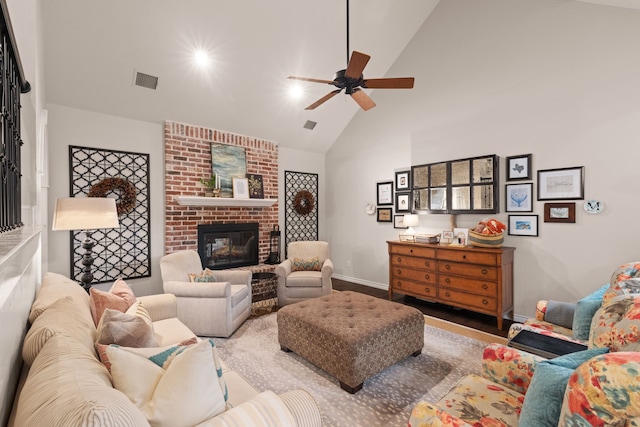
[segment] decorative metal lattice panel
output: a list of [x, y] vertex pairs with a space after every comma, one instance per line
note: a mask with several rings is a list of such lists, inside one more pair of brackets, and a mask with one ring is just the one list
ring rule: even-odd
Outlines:
[[[318, 174], [288, 171], [285, 171], [285, 256], [289, 242], [296, 241], [311, 241], [318, 240]], [[294, 208], [294, 200], [298, 192], [303, 190], [311, 193], [314, 199], [314, 207], [308, 214], [304, 215], [299, 214]]]
[[[119, 216], [120, 227], [113, 229], [101, 229], [94, 232], [91, 238], [96, 242], [93, 251], [94, 262], [92, 272], [94, 276], [94, 283], [103, 283], [119, 279], [151, 277], [150, 240], [149, 154], [69, 146], [70, 168], [70, 193], [72, 197], [87, 195], [93, 186], [107, 178], [124, 178], [136, 188], [136, 202], [132, 210]], [[73, 278], [79, 280], [83, 273], [82, 256], [85, 250], [80, 246], [86, 235], [80, 231], [72, 231], [70, 248], [71, 254], [71, 273]], [[118, 203], [121, 195], [116, 191], [111, 191], [106, 197], [116, 197]]]

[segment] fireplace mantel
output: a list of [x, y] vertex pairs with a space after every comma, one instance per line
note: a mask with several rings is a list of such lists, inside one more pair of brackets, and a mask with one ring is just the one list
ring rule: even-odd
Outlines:
[[179, 205], [188, 206], [224, 206], [247, 207], [269, 207], [276, 203], [278, 199], [245, 199], [235, 198], [213, 197], [183, 196], [176, 196], [175, 200]]

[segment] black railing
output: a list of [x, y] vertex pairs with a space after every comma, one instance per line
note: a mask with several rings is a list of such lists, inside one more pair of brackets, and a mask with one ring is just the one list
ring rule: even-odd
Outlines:
[[21, 147], [23, 143], [20, 133], [20, 94], [30, 92], [30, 86], [24, 76], [5, 0], [0, 0], [1, 17], [0, 28], [0, 166], [0, 232], [10, 230], [22, 225], [21, 210]]

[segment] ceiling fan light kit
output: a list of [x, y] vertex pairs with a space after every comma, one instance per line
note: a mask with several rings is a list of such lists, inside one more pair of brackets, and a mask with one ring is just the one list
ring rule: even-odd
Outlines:
[[370, 59], [369, 55], [354, 50], [349, 59], [349, 1], [347, 0], [347, 55], [348, 61], [346, 69], [340, 70], [335, 73], [333, 80], [326, 80], [302, 77], [290, 76], [287, 78], [298, 80], [333, 85], [339, 89], [329, 92], [329, 93], [305, 108], [305, 110], [313, 110], [344, 90], [346, 94], [351, 96], [358, 105], [365, 111], [366, 111], [376, 106], [375, 102], [361, 89], [409, 89], [413, 88], [414, 82], [414, 77], [388, 78], [364, 79], [363, 72], [364, 69]]

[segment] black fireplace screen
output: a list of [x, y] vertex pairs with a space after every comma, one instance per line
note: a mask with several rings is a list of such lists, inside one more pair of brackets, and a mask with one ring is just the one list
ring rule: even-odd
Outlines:
[[202, 261], [203, 266], [210, 269], [222, 269], [252, 265], [258, 265], [258, 250], [259, 226], [256, 222], [246, 224], [207, 224], [198, 226], [198, 252]]

